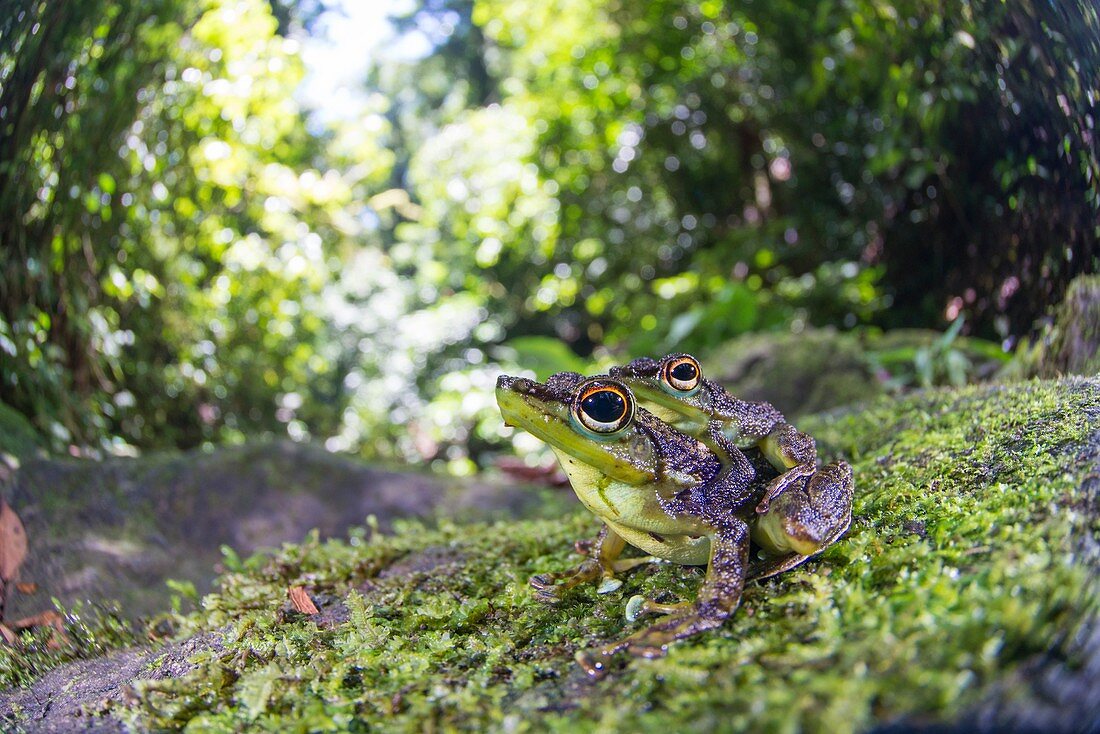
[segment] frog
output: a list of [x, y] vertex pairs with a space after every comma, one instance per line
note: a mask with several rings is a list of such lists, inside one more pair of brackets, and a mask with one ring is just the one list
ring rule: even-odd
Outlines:
[[[750, 570], [751, 522], [762, 494], [754, 466], [722, 433], [720, 422], [714, 421], [696, 437], [676, 429], [641, 407], [631, 390], [621, 381], [606, 375], [587, 377], [569, 371], [552, 375], [544, 384], [524, 377], [500, 376], [495, 394], [505, 423], [527, 431], [551, 446], [581, 503], [604, 523], [587, 560], [565, 572], [536, 575], [530, 580], [539, 600], [557, 604], [565, 591], [585, 582], [599, 582], [599, 593], [609, 593], [620, 585], [616, 574], [655, 560], [690, 565], [707, 565], [704, 579], [694, 601], [664, 604], [635, 595], [626, 604], [626, 616], [631, 622], [647, 615], [661, 615], [655, 622], [620, 640], [577, 653], [576, 659], [591, 678], [603, 677], [615, 655], [624, 652], [639, 658], [662, 657], [671, 643], [718, 627], [737, 609]], [[790, 514], [811, 525], [827, 515], [834, 524], [830, 507], [818, 507], [809, 503]], [[638, 558], [619, 558], [628, 543], [648, 555]], [[792, 499], [807, 498], [800, 488], [789, 493]]]
[[[746, 401], [733, 396], [720, 385], [704, 377], [701, 365], [690, 353], [672, 353], [659, 360], [643, 356], [609, 371], [610, 375], [627, 385], [645, 408], [662, 420], [686, 433], [706, 438], [714, 421], [721, 423], [723, 435], [732, 442], [748, 442], [755, 445], [780, 473], [770, 481], [757, 506], [756, 537], [767, 540], [764, 544], [779, 552], [770, 572], [777, 573], [792, 568], [818, 553], [846, 532], [851, 519], [852, 475], [846, 464], [838, 463], [818, 468], [816, 443], [812, 437], [798, 430], [771, 403]], [[812, 495], [830, 495], [832, 502], [843, 502], [847, 496], [848, 509], [837, 517], [836, 523], [824, 535], [799, 533], [792, 522], [804, 500], [799, 497], [772, 512], [771, 505], [796, 484]]]

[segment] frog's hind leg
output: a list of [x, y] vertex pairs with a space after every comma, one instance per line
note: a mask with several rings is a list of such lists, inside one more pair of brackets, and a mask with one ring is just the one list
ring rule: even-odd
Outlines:
[[798, 430], [791, 424], [784, 422], [775, 425], [767, 435], [758, 442], [759, 449], [772, 465], [782, 473], [769, 483], [765, 494], [757, 506], [757, 512], [762, 514], [768, 511], [770, 504], [801, 479], [812, 475], [816, 470], [816, 443], [812, 437]]
[[652, 658], [664, 655], [670, 643], [719, 626], [739, 606], [748, 562], [749, 528], [745, 522], [736, 518], [728, 518], [716, 531], [711, 540], [711, 555], [706, 576], [695, 602], [671, 605], [657, 605], [647, 602], [649, 611], [669, 610], [669, 614], [659, 619], [650, 626], [619, 641], [588, 651], [577, 652], [577, 661], [591, 677], [598, 678], [605, 674], [610, 658], [622, 650], [638, 657]]
[[614, 576], [616, 572], [622, 572], [643, 564], [659, 560], [649, 556], [640, 558], [618, 559], [626, 544], [625, 540], [605, 524], [593, 543], [594, 547], [592, 555], [574, 568], [561, 572], [547, 573], [534, 576], [530, 579], [530, 585], [536, 589], [536, 596], [544, 602], [553, 603], [560, 601], [563, 592], [584, 583], [601, 580], [598, 593], [609, 593], [620, 587], [622, 582]]
[[853, 490], [852, 470], [846, 462], [837, 462], [822, 467], [805, 480], [791, 484], [784, 493], [777, 498], [767, 512], [758, 516], [753, 523], [752, 539], [768, 553], [767, 558], [754, 560], [749, 566], [749, 579], [763, 579], [796, 567], [840, 538], [850, 527]]

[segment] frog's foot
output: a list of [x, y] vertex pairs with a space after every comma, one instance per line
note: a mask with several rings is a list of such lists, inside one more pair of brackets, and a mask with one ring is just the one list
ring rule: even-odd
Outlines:
[[[541, 601], [548, 603], [556, 603], [562, 600], [564, 592], [577, 586], [606, 576], [604, 583], [618, 581], [609, 573], [605, 573], [604, 569], [597, 559], [589, 558], [574, 568], [561, 572], [555, 572], [536, 575], [530, 578], [529, 583], [536, 591], [536, 597]], [[615, 588], [622, 584], [619, 581]]]
[[673, 611], [650, 626], [616, 642], [588, 650], [578, 651], [575, 658], [590, 678], [599, 679], [605, 675], [614, 656], [622, 651], [632, 656], [649, 659], [662, 657], [667, 653], [668, 647], [673, 642], [720, 626], [732, 610], [713, 610], [719, 613], [709, 614], [690, 603], [667, 605], [662, 605], [649, 602], [655, 607], [653, 611], [668, 609]]
[[846, 462], [834, 462], [816, 471], [803, 481], [791, 483], [766, 512], [758, 516], [753, 526], [753, 538], [773, 559], [763, 567], [754, 564], [749, 573], [756, 578], [763, 578], [794, 567], [834, 542], [847, 530], [851, 521], [852, 493], [853, 482], [851, 467]]
[[663, 656], [672, 642], [718, 627], [739, 605], [747, 563], [749, 543], [749, 528], [742, 520], [728, 518], [714, 533], [711, 544], [711, 558], [706, 577], [694, 603], [660, 604], [634, 596], [628, 604], [628, 615], [633, 611], [637, 617], [650, 612], [667, 614], [648, 626], [617, 642], [577, 653], [576, 660], [591, 678], [600, 678], [605, 674], [612, 659], [618, 652], [626, 652], [634, 657], [653, 658]]
[[530, 580], [530, 585], [536, 589], [536, 596], [544, 602], [553, 603], [560, 601], [564, 592], [580, 584], [600, 580], [597, 593], [606, 594], [616, 590], [623, 584], [614, 574], [624, 572], [644, 564], [662, 560], [651, 556], [636, 558], [622, 559], [618, 557], [627, 543], [605, 524], [594, 541], [579, 543], [575, 546], [579, 552], [590, 557], [568, 571], [535, 575]]
[[685, 612], [693, 606], [688, 602], [682, 602], [671, 604], [665, 604], [652, 601], [640, 595], [635, 595], [629, 599], [624, 609], [625, 618], [632, 622], [644, 616], [651, 614], [660, 614], [667, 615]]
[[758, 514], [764, 514], [768, 512], [772, 502], [779, 497], [798, 481], [814, 474], [817, 468], [812, 464], [803, 464], [790, 469], [771, 480], [768, 484], [764, 495], [755, 509]]

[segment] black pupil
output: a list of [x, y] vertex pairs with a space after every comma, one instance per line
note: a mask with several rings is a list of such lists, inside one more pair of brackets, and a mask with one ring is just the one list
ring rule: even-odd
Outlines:
[[694, 364], [687, 362], [682, 362], [674, 366], [671, 370], [671, 376], [676, 380], [682, 382], [690, 382], [697, 378], [698, 372]]
[[581, 408], [587, 416], [597, 422], [604, 423], [613, 423], [622, 418], [626, 411], [626, 405], [623, 397], [613, 390], [599, 390], [582, 399]]

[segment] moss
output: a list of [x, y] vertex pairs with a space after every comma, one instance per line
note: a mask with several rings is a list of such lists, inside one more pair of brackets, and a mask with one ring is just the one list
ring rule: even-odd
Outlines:
[[[596, 533], [596, 520], [580, 510], [549, 520], [467, 525], [402, 523], [386, 535], [359, 530], [345, 541], [311, 539], [232, 568], [199, 612], [181, 621], [191, 633], [220, 638], [193, 655], [191, 672], [167, 680], [155, 664], [135, 687], [136, 703], [113, 710], [140, 728], [216, 731], [257, 730], [674, 730], [853, 731], [896, 720], [955, 721], [989, 700], [1038, 701], [1023, 671], [1047, 659], [1070, 671], [1082, 663], [1083, 626], [1095, 622], [1098, 578], [1086, 541], [1100, 531], [1094, 471], [1100, 415], [1100, 380], [1077, 379], [925, 392], [900, 400], [881, 398], [857, 412], [804, 421], [826, 454], [848, 457], [856, 471], [855, 521], [849, 534], [814, 563], [748, 588], [739, 612], [719, 631], [674, 645], [666, 659], [630, 662], [598, 684], [587, 682], [571, 657], [576, 649], [626, 633], [622, 602], [637, 592], [671, 600], [695, 593], [702, 570], [660, 564], [634, 572], [618, 593], [598, 598], [591, 588], [578, 591], [556, 608], [538, 604], [527, 585], [528, 576], [575, 563], [571, 541]], [[305, 585], [322, 610], [314, 619], [297, 614], [285, 600], [288, 585]]]
[[29, 685], [47, 671], [74, 660], [85, 660], [103, 656], [109, 652], [136, 644], [144, 637], [139, 627], [126, 620], [115, 605], [84, 606], [80, 605], [67, 610], [58, 605], [57, 610], [64, 616], [65, 638], [63, 644], [51, 627], [38, 627], [21, 634], [18, 645], [0, 647], [0, 689]]
[[22, 414], [0, 402], [0, 454], [8, 454], [20, 461], [36, 456], [44, 452], [45, 448], [45, 442], [32, 425]]
[[1035, 338], [1022, 340], [1011, 362], [997, 375], [1003, 381], [1032, 377], [1052, 377], [1075, 374], [1088, 376], [1100, 374], [1100, 275], [1080, 275], [1069, 284], [1063, 302], [1053, 309], [1048, 321]]

